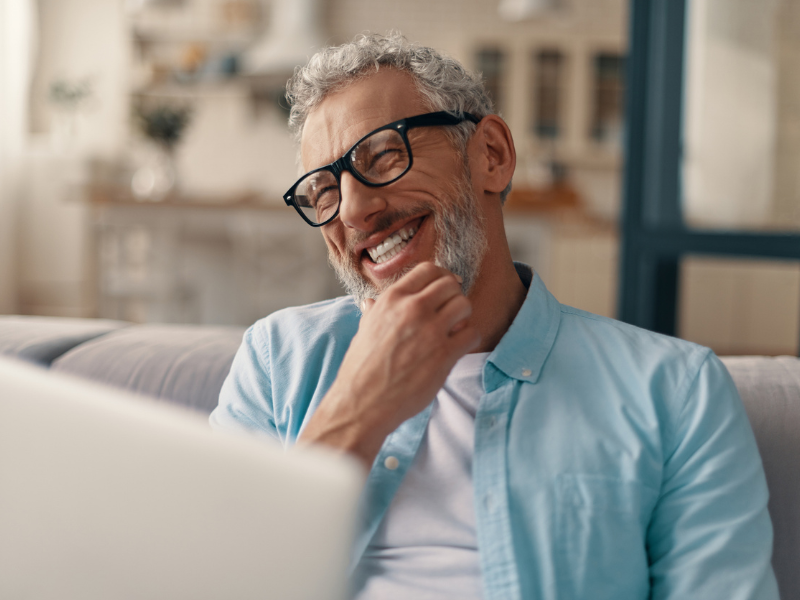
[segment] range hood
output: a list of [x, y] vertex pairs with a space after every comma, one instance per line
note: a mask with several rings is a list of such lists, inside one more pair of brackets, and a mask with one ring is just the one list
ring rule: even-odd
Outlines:
[[265, 35], [243, 56], [242, 74], [266, 84], [284, 85], [297, 66], [304, 65], [315, 52], [325, 45], [325, 39], [322, 32], [322, 0], [273, 0], [264, 3], [264, 7], [270, 14], [269, 26]]
[[558, 0], [501, 0], [498, 9], [498, 13], [504, 20], [511, 21], [520, 21], [538, 17], [547, 12], [557, 7]]

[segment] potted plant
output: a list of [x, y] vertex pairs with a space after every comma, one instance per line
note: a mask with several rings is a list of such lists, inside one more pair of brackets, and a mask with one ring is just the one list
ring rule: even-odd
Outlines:
[[154, 146], [154, 154], [151, 161], [137, 169], [132, 178], [132, 190], [135, 197], [142, 200], [159, 201], [167, 197], [177, 187], [177, 173], [175, 165], [175, 150], [190, 122], [191, 110], [188, 106], [171, 103], [158, 103], [152, 104], [140, 103], [135, 110], [136, 121], [141, 132]]

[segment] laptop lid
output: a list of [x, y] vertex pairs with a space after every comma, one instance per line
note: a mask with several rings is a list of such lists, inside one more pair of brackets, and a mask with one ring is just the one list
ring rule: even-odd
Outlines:
[[167, 405], [13, 361], [0, 359], [0, 597], [43, 600], [208, 599], [335, 599], [343, 597], [357, 502], [364, 475], [354, 461], [313, 449], [285, 451], [272, 441], [212, 432], [204, 418]]

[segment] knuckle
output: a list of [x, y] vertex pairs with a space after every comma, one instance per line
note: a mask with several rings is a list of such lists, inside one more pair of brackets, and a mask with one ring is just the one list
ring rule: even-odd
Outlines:
[[413, 320], [419, 320], [425, 315], [426, 309], [424, 298], [418, 295], [408, 299], [409, 300], [406, 307], [406, 315]]
[[380, 294], [379, 300], [384, 298], [384, 302], [388, 304], [393, 304], [397, 302], [402, 295], [401, 291], [394, 285], [390, 286]]
[[437, 273], [440, 268], [436, 266], [433, 262], [426, 261], [421, 263], [418, 267], [424, 274], [429, 275], [433, 275]]
[[461, 286], [454, 278], [447, 278], [448, 283], [448, 287], [453, 291], [454, 295], [467, 299], [463, 294]]

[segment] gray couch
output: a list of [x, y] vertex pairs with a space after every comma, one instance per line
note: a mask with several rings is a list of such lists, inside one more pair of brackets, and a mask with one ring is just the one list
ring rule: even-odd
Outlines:
[[245, 330], [241, 328], [233, 328], [167, 325], [134, 325], [120, 321], [17, 316], [0, 316], [0, 355], [9, 355], [42, 365], [52, 370], [71, 374], [157, 398], [209, 414], [217, 404], [219, 392]]
[[[0, 353], [35, 362], [54, 370], [72, 374], [158, 398], [208, 414], [216, 405], [219, 391], [244, 333], [243, 329], [190, 326], [138, 325], [115, 321], [6, 316], [0, 316]], [[769, 507], [775, 530], [773, 562], [783, 600], [800, 599], [800, 359], [792, 357], [723, 357], [724, 361], [739, 389], [758, 441], [770, 491]]]

